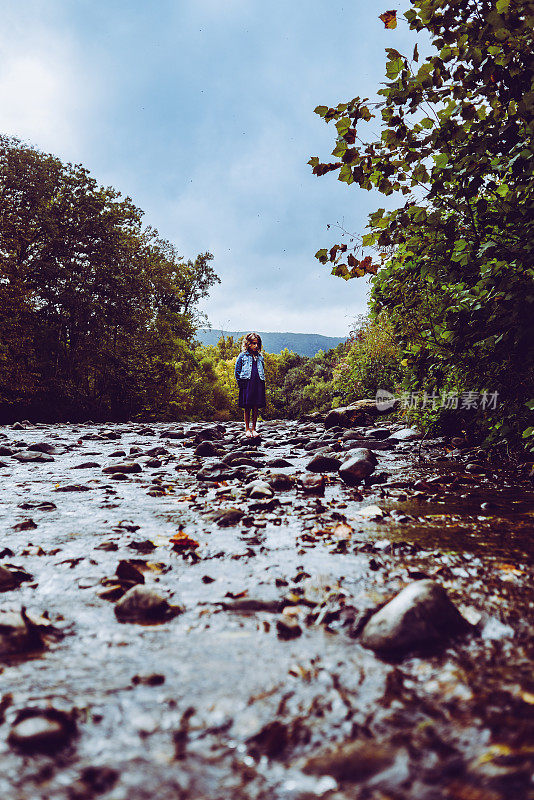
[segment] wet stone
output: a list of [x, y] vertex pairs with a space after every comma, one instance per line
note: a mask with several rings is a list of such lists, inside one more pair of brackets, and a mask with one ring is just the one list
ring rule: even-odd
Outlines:
[[153, 623], [159, 623], [169, 620], [181, 613], [184, 609], [177, 605], [170, 605], [168, 601], [146, 586], [134, 586], [126, 592], [114, 607], [116, 617], [120, 622]]
[[364, 481], [374, 471], [375, 467], [369, 455], [370, 451], [362, 450], [342, 463], [339, 469], [339, 474], [342, 480], [351, 487]]
[[324, 496], [326, 483], [324, 476], [323, 474], [306, 476], [302, 479], [302, 489], [305, 494], [311, 494], [320, 496]]
[[132, 474], [139, 473], [143, 470], [140, 464], [136, 462], [127, 462], [108, 466], [103, 468], [102, 472], [105, 474], [115, 474], [113, 473]]
[[0, 591], [7, 591], [18, 587], [24, 582], [33, 580], [33, 576], [23, 570], [6, 566], [0, 565]]
[[31, 708], [20, 711], [13, 724], [8, 737], [9, 744], [14, 748], [28, 754], [43, 753], [52, 754], [65, 747], [75, 736], [77, 731], [74, 713], [69, 714], [52, 708], [44, 709], [36, 709]]
[[464, 632], [470, 628], [469, 624], [462, 616], [441, 585], [431, 580], [419, 580], [405, 587], [396, 597], [370, 618], [361, 635], [361, 643], [366, 647], [382, 655], [402, 655], [416, 648], [423, 648], [446, 642], [453, 635]]
[[329, 775], [342, 782], [360, 782], [366, 780], [387, 768], [394, 762], [395, 751], [374, 741], [357, 741], [339, 745], [317, 754], [308, 759], [301, 768], [305, 773], [319, 775]]
[[342, 462], [337, 458], [333, 456], [318, 454], [307, 464], [306, 469], [309, 471], [322, 473], [323, 472], [334, 472], [338, 470]]
[[55, 460], [53, 456], [43, 453], [31, 451], [25, 451], [11, 456], [16, 460], [20, 462], [29, 463], [43, 463], [52, 462]]

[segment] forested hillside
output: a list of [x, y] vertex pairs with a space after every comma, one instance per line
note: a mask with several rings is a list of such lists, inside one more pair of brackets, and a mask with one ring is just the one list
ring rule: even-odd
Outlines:
[[[261, 337], [264, 347], [269, 353], [278, 354], [287, 349], [301, 356], [314, 357], [320, 350], [327, 351], [344, 342], [346, 337], [334, 337], [311, 333], [307, 334], [284, 332], [267, 332], [257, 331]], [[202, 345], [215, 346], [221, 337], [231, 337], [237, 340], [250, 331], [235, 332], [212, 329], [198, 329], [196, 337]]]

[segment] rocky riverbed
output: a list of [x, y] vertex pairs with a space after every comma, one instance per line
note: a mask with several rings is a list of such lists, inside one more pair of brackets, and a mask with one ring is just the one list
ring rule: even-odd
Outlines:
[[452, 450], [442, 441], [423, 442], [395, 421], [347, 427], [310, 421], [263, 423], [260, 440], [244, 440], [238, 423], [32, 425], [24, 423], [0, 429], [1, 522], [0, 563], [0, 797], [14, 799], [192, 800], [427, 799], [489, 800], [534, 797], [534, 683], [531, 640], [534, 509], [533, 488], [514, 473], [488, 465], [472, 451]]

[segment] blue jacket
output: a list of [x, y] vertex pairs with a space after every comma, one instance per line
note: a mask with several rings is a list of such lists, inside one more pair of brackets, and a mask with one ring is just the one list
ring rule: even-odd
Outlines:
[[[241, 352], [237, 358], [235, 369], [235, 377], [237, 381], [250, 379], [252, 370], [253, 356], [248, 352]], [[264, 359], [260, 352], [257, 357], [258, 376], [261, 380], [265, 380], [264, 363]]]

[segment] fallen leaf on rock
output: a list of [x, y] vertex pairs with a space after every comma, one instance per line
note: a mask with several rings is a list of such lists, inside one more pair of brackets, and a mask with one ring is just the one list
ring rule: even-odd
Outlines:
[[191, 549], [195, 549], [199, 547], [199, 542], [195, 540], [186, 534], [182, 531], [179, 531], [168, 540], [172, 543], [173, 550], [181, 552], [181, 551]]

